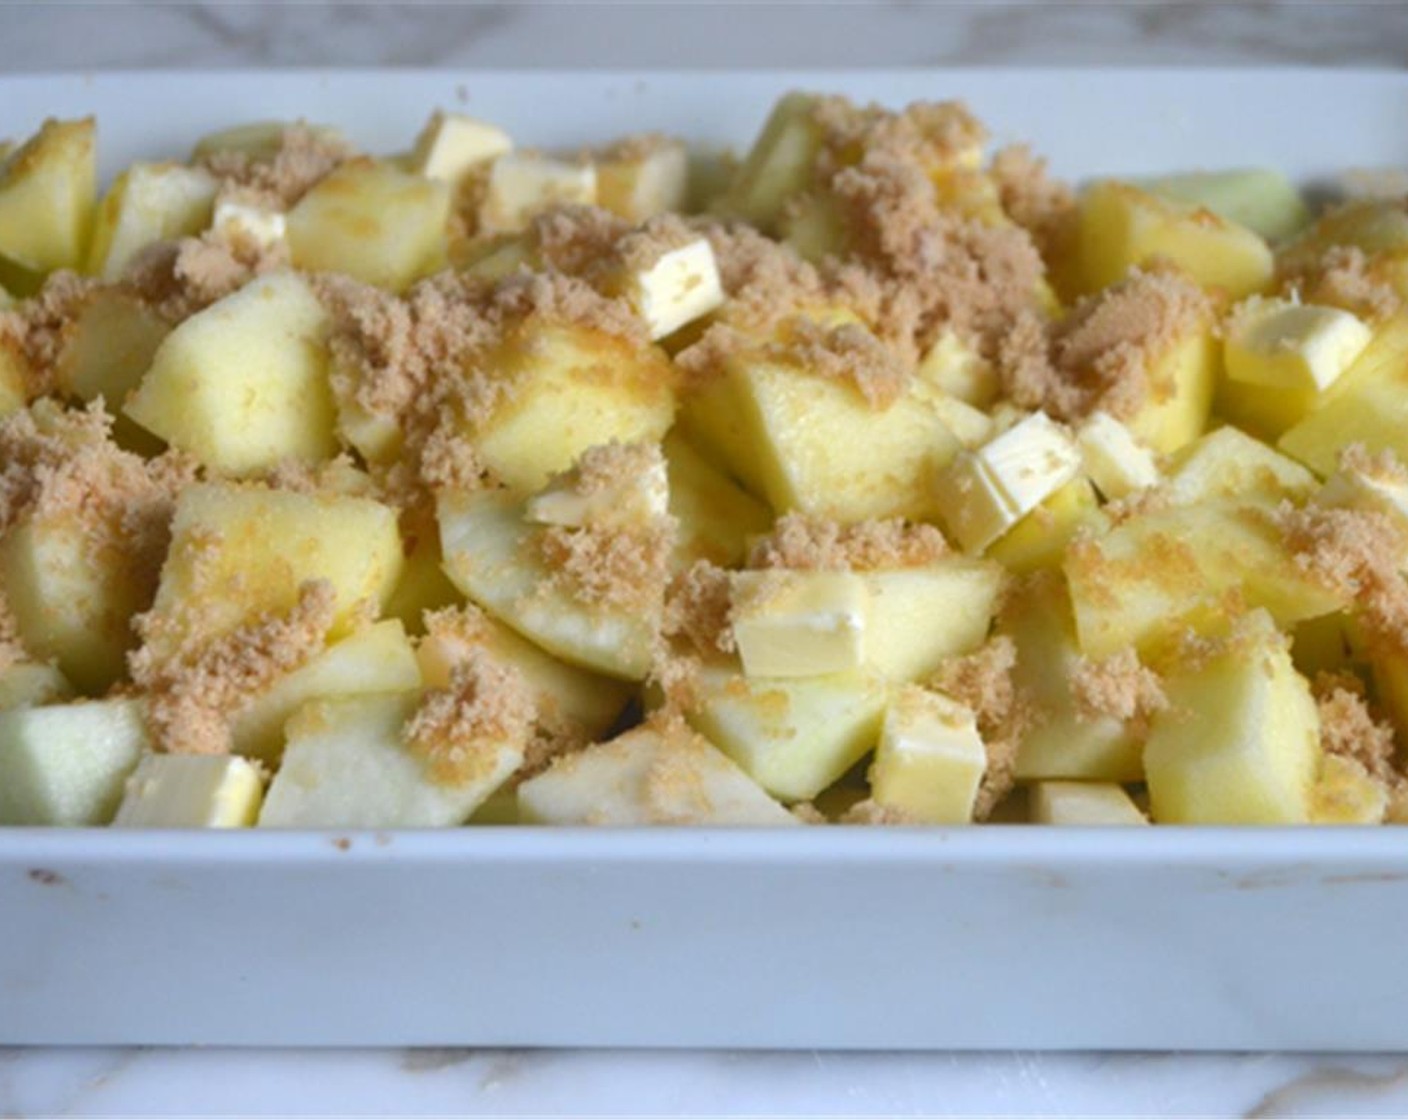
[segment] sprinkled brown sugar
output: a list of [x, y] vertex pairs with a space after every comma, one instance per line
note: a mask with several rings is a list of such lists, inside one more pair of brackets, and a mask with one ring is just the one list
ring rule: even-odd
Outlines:
[[1029, 231], [1044, 256], [1049, 259], [1052, 249], [1058, 245], [1076, 211], [1074, 194], [1068, 184], [1052, 178], [1047, 174], [1045, 161], [1034, 156], [1026, 145], [1012, 145], [999, 150], [992, 160], [991, 173], [997, 185], [1003, 209], [1016, 223]]
[[221, 754], [231, 750], [231, 722], [244, 705], [322, 649], [334, 615], [335, 593], [330, 582], [319, 580], [301, 584], [296, 605], [287, 614], [267, 613], [213, 641], [184, 641], [171, 656], [158, 657], [148, 643], [128, 657], [132, 680], [145, 692], [148, 726], [159, 748], [170, 753]]
[[662, 521], [644, 528], [600, 527], [571, 528], [558, 526], [546, 527], [540, 538], [540, 555], [551, 573], [548, 583], [563, 589], [586, 604], [631, 611], [658, 609], [668, 580], [675, 535], [674, 521]]
[[18, 626], [7, 597], [0, 591], [0, 674], [6, 672], [15, 665], [24, 662], [29, 659], [20, 636]]
[[1359, 247], [1346, 245], [1329, 247], [1317, 260], [1284, 268], [1280, 276], [1283, 290], [1297, 293], [1307, 302], [1341, 307], [1375, 322], [1382, 322], [1398, 312], [1403, 306], [1402, 298], [1390, 281], [1377, 274], [1374, 264]]
[[909, 384], [911, 371], [866, 328], [850, 322], [830, 327], [802, 317], [790, 322], [786, 340], [765, 347], [763, 353], [772, 358], [801, 366], [808, 372], [827, 379], [851, 385], [872, 409], [882, 410], [891, 406], [901, 397]]
[[534, 698], [520, 672], [496, 660], [481, 648], [471, 648], [453, 670], [449, 687], [429, 689], [402, 732], [409, 751], [424, 760], [432, 781], [447, 786], [461, 786], [493, 774], [505, 746], [523, 747], [529, 739], [535, 712]]
[[26, 396], [33, 397], [46, 395], [54, 390], [55, 370], [73, 324], [91, 297], [101, 286], [95, 281], [65, 269], [51, 274], [34, 297], [0, 313], [0, 344], [14, 346], [22, 359], [26, 380]]
[[1159, 676], [1150, 669], [1142, 665], [1133, 650], [1126, 649], [1099, 661], [1081, 659], [1071, 677], [1071, 691], [1077, 717], [1081, 722], [1109, 718], [1133, 724], [1137, 735], [1146, 731], [1149, 719], [1168, 705]]
[[667, 588], [664, 604], [662, 632], [666, 638], [681, 640], [687, 649], [706, 657], [732, 653], [735, 649], [731, 626], [731, 589], [729, 572], [705, 560], [699, 560], [672, 578]]
[[254, 156], [244, 152], [222, 151], [213, 153], [198, 162], [221, 181], [221, 190], [238, 196], [245, 201], [256, 202], [282, 210], [290, 207], [336, 168], [354, 156], [354, 150], [340, 138], [298, 122], [283, 129], [277, 148], [269, 155]]
[[779, 518], [770, 533], [754, 545], [748, 558], [748, 567], [805, 570], [867, 571], [925, 566], [947, 555], [950, 549], [939, 530], [927, 524], [906, 522], [902, 519], [872, 519], [849, 525], [792, 512]]
[[121, 279], [119, 287], [135, 295], [169, 322], [177, 323], [204, 309], [241, 288], [255, 277], [289, 267], [288, 250], [281, 242], [269, 248], [243, 239], [233, 240], [216, 231], [208, 231], [200, 236], [153, 244], [135, 257]]

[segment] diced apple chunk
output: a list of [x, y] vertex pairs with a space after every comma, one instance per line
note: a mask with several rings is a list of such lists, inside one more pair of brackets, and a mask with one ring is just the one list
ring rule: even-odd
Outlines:
[[449, 189], [443, 184], [405, 173], [386, 162], [361, 159], [345, 163], [311, 189], [287, 215], [287, 235], [295, 265], [303, 270], [339, 272], [393, 291], [400, 291], [416, 279], [440, 266], [445, 254], [450, 203]]
[[757, 139], [737, 172], [725, 199], [726, 210], [767, 231], [774, 226], [788, 201], [810, 185], [814, 163], [822, 142], [821, 131], [814, 118], [818, 99], [805, 93], [790, 93], [777, 102]]
[[261, 160], [273, 157], [281, 147], [290, 128], [304, 129], [311, 139], [321, 144], [340, 145], [345, 143], [341, 133], [331, 126], [298, 121], [265, 120], [236, 125], [204, 135], [193, 145], [192, 160], [199, 161], [221, 154], [246, 156], [254, 160]]
[[0, 713], [0, 825], [90, 826], [107, 824], [121, 801], [124, 780], [150, 745], [136, 700], [118, 699], [38, 707], [17, 708]]
[[940, 693], [912, 686], [899, 690], [886, 708], [876, 754], [869, 773], [874, 802], [920, 824], [966, 824], [972, 821], [978, 790], [987, 766], [987, 754], [971, 709]]
[[327, 314], [304, 280], [289, 272], [259, 278], [179, 325], [164, 339], [138, 388], [127, 401], [124, 413], [143, 427], [222, 472], [239, 475], [268, 470], [287, 458], [313, 462], [335, 455], [334, 411], [327, 379]]
[[1326, 755], [1312, 795], [1311, 822], [1317, 824], [1342, 825], [1375, 825], [1383, 823], [1389, 808], [1390, 797], [1383, 784], [1375, 780], [1357, 760], [1335, 755]]
[[615, 739], [560, 758], [546, 772], [518, 786], [520, 817], [527, 823], [563, 825], [661, 825], [790, 826], [800, 823], [724, 754], [687, 726], [646, 724]]
[[107, 281], [117, 280], [140, 250], [153, 243], [198, 234], [210, 224], [217, 188], [216, 178], [202, 168], [170, 163], [135, 163], [118, 176], [99, 205], [87, 254], [87, 272]]
[[535, 544], [544, 530], [524, 520], [524, 502], [509, 492], [483, 491], [473, 494], [445, 494], [439, 499], [438, 514], [447, 574], [466, 596], [543, 648], [571, 663], [625, 679], [643, 679], [650, 669], [653, 642], [659, 626], [658, 611], [634, 611], [585, 602], [555, 583]]
[[145, 755], [126, 782], [124, 796], [113, 822], [114, 827], [153, 828], [240, 828], [254, 825], [264, 792], [258, 768], [243, 758], [229, 756]]
[[728, 666], [709, 666], [700, 671], [698, 704], [685, 713], [690, 722], [736, 762], [769, 793], [788, 801], [809, 799], [832, 783], [876, 746], [888, 690], [881, 681], [863, 674], [843, 674], [809, 678], [747, 679]]
[[75, 268], [81, 263], [88, 240], [96, 194], [96, 129], [92, 118], [71, 121], [47, 120], [38, 133], [0, 162], [0, 254], [21, 267], [40, 273], [62, 268]]
[[1299, 191], [1282, 172], [1270, 169], [1236, 169], [1219, 172], [1191, 172], [1143, 180], [1139, 185], [1154, 195], [1185, 205], [1205, 208], [1230, 221], [1246, 227], [1273, 244], [1284, 240], [1302, 231], [1310, 223], [1311, 215]]
[[494, 125], [463, 114], [436, 111], [418, 137], [411, 154], [411, 169], [420, 175], [457, 186], [472, 172], [510, 151], [513, 145], [509, 135]]
[[160, 346], [170, 332], [170, 324], [137, 297], [116, 287], [99, 289], [85, 300], [67, 331], [54, 368], [56, 382], [63, 391], [87, 402], [102, 396], [110, 412], [119, 409], [151, 365]]
[[1078, 242], [1086, 290], [1095, 291], [1122, 280], [1131, 268], [1145, 266], [1157, 257], [1173, 261], [1203, 286], [1220, 290], [1237, 299], [1265, 289], [1272, 279], [1274, 259], [1267, 244], [1250, 230], [1206, 210], [1173, 203], [1126, 183], [1105, 179], [1086, 188], [1080, 203]]
[[532, 152], [510, 152], [495, 159], [490, 172], [486, 194], [481, 211], [481, 218], [484, 228], [498, 232], [511, 232], [524, 229], [535, 214], [555, 206], [571, 204], [594, 205], [597, 201], [597, 173], [593, 164], [557, 159]]
[[282, 677], [240, 711], [232, 727], [233, 748], [238, 754], [276, 762], [284, 743], [284, 724], [297, 710], [310, 700], [382, 692], [403, 692], [416, 687], [422, 680], [416, 655], [399, 620], [386, 620], [366, 627], [333, 644], [300, 667]]
[[1201, 824], [1302, 824], [1310, 821], [1314, 785], [1321, 763], [1319, 716], [1307, 682], [1294, 670], [1286, 644], [1268, 613], [1249, 614], [1226, 648], [1169, 674], [1167, 682], [1169, 709], [1154, 716], [1144, 758], [1153, 816], [1160, 823]]
[[0, 711], [23, 707], [48, 705], [73, 698], [73, 686], [54, 665], [46, 663], [19, 662], [0, 673]]
[[181, 494], [172, 524], [172, 540], [148, 624], [149, 638], [164, 653], [173, 651], [185, 639], [213, 640], [268, 613], [287, 614], [297, 602], [302, 583], [327, 579], [335, 592], [335, 615], [330, 637], [334, 639], [351, 631], [365, 610], [378, 610], [396, 584], [404, 560], [395, 511], [379, 502], [364, 498], [272, 490], [253, 485], [219, 483], [192, 485]]
[[597, 182], [596, 203], [632, 223], [639, 223], [660, 214], [685, 210], [689, 187], [689, 158], [684, 142], [672, 138], [655, 136], [628, 140], [604, 153], [596, 162]]
[[1060, 826], [1133, 826], [1148, 825], [1148, 820], [1121, 786], [1108, 783], [1050, 781], [1037, 783], [1032, 787], [1029, 797], [1033, 823]]
[[1106, 500], [1120, 500], [1137, 491], [1158, 484], [1160, 477], [1157, 462], [1149, 449], [1140, 443], [1124, 424], [1107, 413], [1097, 410], [1084, 421], [1075, 434], [1085, 472]]
[[1087, 478], [1077, 477], [1066, 483], [1023, 517], [987, 550], [987, 556], [1001, 563], [1013, 575], [1025, 575], [1042, 568], [1057, 566], [1062, 562], [1067, 545], [1084, 529], [1104, 526], [1107, 520], [1100, 510], [1098, 497], [1092, 484]]
[[668, 483], [668, 511], [678, 524], [675, 566], [682, 569], [697, 559], [705, 559], [719, 566], [732, 566], [743, 558], [749, 536], [766, 532], [772, 523], [771, 511], [711, 464], [677, 431], [671, 431], [662, 444], [666, 462]]
[[932, 673], [946, 658], [974, 651], [985, 641], [1004, 581], [1003, 569], [993, 562], [959, 557], [944, 557], [924, 566], [869, 571], [858, 574], [867, 592], [865, 662], [867, 669], [890, 682], [918, 681]]
[[288, 742], [282, 763], [264, 801], [258, 827], [291, 828], [385, 828], [448, 827], [464, 823], [472, 813], [522, 762], [523, 743], [511, 741], [477, 744], [491, 755], [484, 773], [460, 783], [437, 782], [431, 775], [426, 761], [407, 749], [403, 728], [416, 709], [418, 693], [403, 693], [314, 701], [299, 711], [287, 725]]
[[849, 571], [737, 571], [731, 580], [731, 626], [745, 673], [751, 677], [805, 677], [860, 669], [864, 659], [865, 625], [869, 596], [863, 577]]
[[1316, 478], [1301, 465], [1234, 427], [1223, 427], [1202, 437], [1180, 451], [1168, 469], [1169, 479], [1162, 492], [1175, 504], [1192, 506], [1214, 500], [1235, 498], [1264, 501], [1273, 505], [1283, 499], [1302, 502], [1316, 490]]

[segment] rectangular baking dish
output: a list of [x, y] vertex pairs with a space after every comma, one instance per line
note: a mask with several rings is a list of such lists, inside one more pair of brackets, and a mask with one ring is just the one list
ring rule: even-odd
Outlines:
[[[997, 828], [601, 831], [476, 828], [402, 833], [158, 833], [0, 829], [0, 1044], [534, 1045], [904, 1048], [1398, 1049], [1408, 1047], [1408, 972], [1396, 966], [1408, 920], [1408, 842], [1398, 829], [1099, 829]], [[1271, 164], [1313, 183], [1346, 168], [1408, 167], [1408, 74], [1313, 71], [951, 71], [790, 73], [326, 72], [68, 75], [0, 78], [0, 136], [27, 133], [44, 117], [97, 113], [104, 170], [185, 150], [200, 132], [242, 120], [299, 116], [336, 123], [372, 150], [403, 149], [432, 107], [460, 108], [503, 124], [526, 144], [574, 146], [649, 127], [743, 147], [778, 93], [803, 86], [893, 103], [960, 96], [992, 127], [997, 143], [1026, 139], [1064, 176]]]

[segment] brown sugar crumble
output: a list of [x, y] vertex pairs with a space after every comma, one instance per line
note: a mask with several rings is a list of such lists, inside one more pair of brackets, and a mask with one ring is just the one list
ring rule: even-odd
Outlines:
[[1374, 716], [1370, 709], [1363, 682], [1352, 673], [1318, 673], [1312, 685], [1320, 720], [1321, 744], [1326, 754], [1349, 760], [1361, 768], [1365, 775], [1383, 790], [1387, 799], [1394, 802], [1408, 794], [1408, 781], [1400, 764], [1394, 730], [1390, 724]]
[[1077, 718], [1083, 723], [1109, 717], [1132, 725], [1140, 736], [1147, 730], [1148, 722], [1153, 715], [1166, 709], [1168, 704], [1159, 675], [1141, 663], [1132, 649], [1126, 649], [1099, 661], [1082, 658], [1071, 677], [1071, 690]]
[[561, 588], [583, 603], [627, 611], [658, 611], [670, 576], [670, 562], [677, 532], [673, 519], [661, 519], [647, 527], [588, 526], [580, 528], [547, 526], [539, 539], [540, 557], [550, 570], [549, 585]]
[[56, 370], [72, 325], [95, 292], [100, 288], [99, 282], [67, 270], [60, 270], [51, 274], [34, 297], [0, 312], [0, 346], [13, 348], [20, 358], [26, 382], [26, 396], [31, 398], [44, 396], [54, 391]]
[[244, 239], [231, 239], [220, 232], [208, 231], [198, 236], [156, 243], [139, 253], [129, 264], [117, 287], [134, 295], [171, 324], [178, 323], [239, 290], [256, 277], [290, 267], [287, 247], [280, 241], [272, 247], [261, 246]]
[[1044, 258], [1048, 258], [1063, 236], [1076, 211], [1075, 196], [1069, 185], [1049, 176], [1044, 159], [1037, 159], [1026, 145], [1012, 145], [1000, 149], [993, 157], [991, 171], [1004, 211], [1018, 224], [1031, 233]]
[[245, 705], [282, 677], [306, 662], [323, 648], [334, 616], [335, 592], [329, 581], [317, 580], [301, 584], [296, 605], [286, 614], [268, 613], [212, 641], [187, 640], [170, 656], [158, 656], [149, 643], [128, 656], [132, 681], [145, 692], [147, 723], [158, 748], [169, 753], [221, 754], [230, 752], [232, 720]]
[[1377, 274], [1374, 264], [1361, 248], [1347, 245], [1335, 245], [1326, 250], [1319, 258], [1306, 262], [1293, 261], [1283, 268], [1280, 276], [1282, 291], [1296, 294], [1307, 302], [1332, 305], [1350, 311], [1375, 323], [1386, 321], [1403, 307], [1402, 298], [1389, 280]]
[[941, 532], [930, 524], [909, 522], [898, 518], [866, 520], [849, 525], [791, 512], [778, 519], [770, 533], [755, 543], [748, 556], [747, 567], [760, 569], [775, 568], [798, 570], [871, 571], [926, 566], [950, 554], [950, 549]]
[[472, 647], [453, 669], [449, 687], [428, 689], [402, 732], [408, 751], [424, 761], [432, 781], [445, 786], [461, 786], [487, 778], [498, 768], [504, 748], [521, 750], [528, 742], [535, 715], [534, 698], [520, 672], [494, 659], [483, 648]]
[[197, 161], [220, 181], [220, 191], [243, 201], [280, 210], [287, 210], [339, 166], [356, 156], [355, 150], [340, 137], [298, 122], [283, 128], [277, 147], [272, 152], [255, 155], [239, 151], [217, 151]]

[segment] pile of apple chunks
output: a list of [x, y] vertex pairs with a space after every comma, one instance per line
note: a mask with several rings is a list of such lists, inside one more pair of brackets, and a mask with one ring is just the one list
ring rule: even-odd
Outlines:
[[[1133, 412], [1058, 419], [1008, 401], [990, 353], [959, 330], [938, 330], [898, 391], [880, 401], [741, 326], [710, 378], [683, 378], [673, 358], [731, 312], [732, 296], [705, 233], [608, 276], [604, 291], [638, 317], [650, 343], [634, 345], [593, 326], [526, 315], [497, 353], [477, 359], [506, 390], [458, 432], [485, 469], [479, 481], [442, 484], [420, 520], [382, 484], [406, 434], [344, 389], [314, 274], [337, 273], [397, 294], [448, 268], [508, 284], [537, 268], [532, 224], [559, 207], [602, 206], [635, 227], [670, 211], [745, 222], [809, 261], [846, 256], [853, 233], [821, 170], [863, 158], [829, 148], [818, 97], [783, 98], [742, 160], [691, 151], [672, 138], [563, 157], [520, 149], [492, 124], [437, 111], [408, 154], [346, 159], [285, 210], [223, 193], [211, 157], [273, 161], [294, 126], [251, 124], [202, 138], [189, 161], [133, 164], [98, 199], [93, 121], [50, 121], [0, 162], [0, 299], [12, 320], [70, 272], [96, 278], [43, 360], [0, 330], [0, 412], [14, 448], [28, 440], [110, 441], [146, 461], [173, 447], [198, 463], [160, 529], [164, 557], [154, 587], [132, 577], [126, 556], [90, 545], [102, 505], [42, 500], [53, 480], [16, 455], [5, 471], [0, 573], [10, 639], [0, 678], [0, 824], [174, 827], [444, 827], [468, 823], [797, 825], [802, 823], [1371, 824], [1403, 816], [1396, 738], [1408, 733], [1408, 650], [1366, 629], [1356, 585], [1321, 578], [1273, 527], [1299, 509], [1357, 510], [1398, 532], [1408, 530], [1408, 480], [1381, 451], [1408, 462], [1408, 316], [1326, 296], [1316, 304], [1285, 281], [1293, 264], [1341, 251], [1385, 292], [1408, 294], [1408, 212], [1402, 199], [1357, 199], [1315, 218], [1283, 175], [1261, 169], [1084, 184], [1039, 241], [1046, 273], [1031, 299], [1052, 325], [1137, 269], [1182, 274], [1207, 292], [1206, 308], [1134, 356], [1151, 391]], [[661, 659], [673, 655], [662, 592], [626, 606], [556, 577], [543, 550], [548, 535], [630, 533], [670, 525], [672, 573], [705, 561], [725, 570], [727, 642], [692, 664], [687, 689], [666, 687]], [[211, 713], [229, 750], [197, 754], [159, 736], [132, 668], [197, 648], [293, 618], [313, 586], [331, 590], [312, 649], [250, 682], [223, 680]], [[290, 261], [181, 319], [143, 301], [122, 279], [154, 242], [239, 237]], [[894, 518], [943, 531], [948, 551], [848, 570], [747, 569], [754, 545], [782, 518], [812, 534]], [[1022, 228], [978, 132], [919, 168], [943, 211], [974, 228]], [[408, 729], [430, 709], [485, 699], [495, 682], [533, 700], [528, 717], [468, 722], [429, 751]], [[811, 327], [875, 341], [878, 325], [842, 304], [793, 309]], [[583, 487], [573, 468], [602, 449], [632, 449], [603, 490]], [[1143, 690], [1121, 710], [1082, 698], [1102, 675]], [[430, 611], [453, 611], [463, 625], [426, 629]]]

